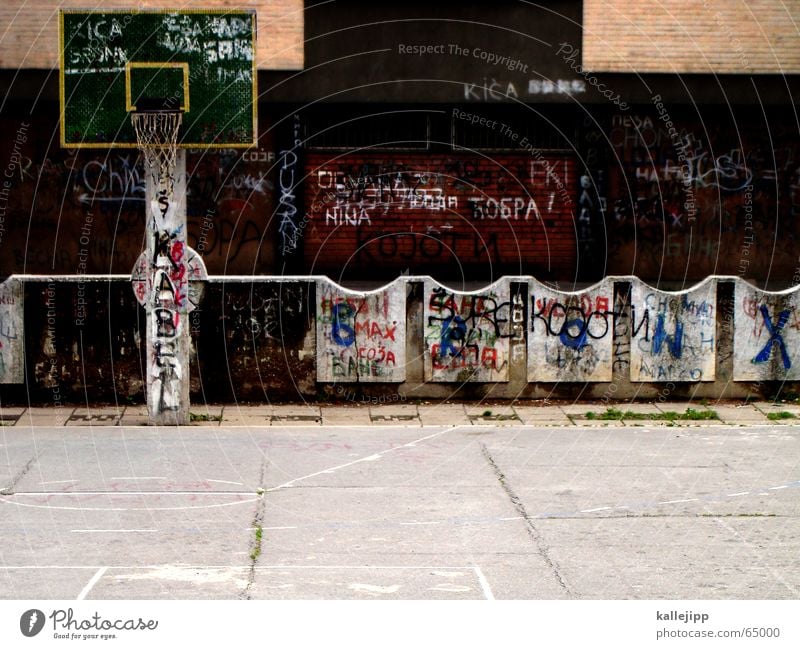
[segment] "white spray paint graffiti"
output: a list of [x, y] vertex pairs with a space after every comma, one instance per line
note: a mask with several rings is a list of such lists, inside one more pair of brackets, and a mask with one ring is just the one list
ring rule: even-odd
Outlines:
[[300, 120], [299, 115], [295, 114], [293, 128], [293, 141], [292, 148], [280, 152], [282, 162], [279, 174], [279, 180], [280, 192], [278, 214], [279, 220], [279, 229], [282, 239], [282, 253], [286, 255], [294, 251], [297, 247], [299, 238], [302, 233], [296, 219], [297, 211], [296, 193], [297, 189], [296, 173], [298, 165], [298, 155], [302, 142], [300, 138]]
[[147, 185], [146, 258], [148, 266], [145, 281], [141, 281], [142, 268], [134, 269], [132, 280], [137, 298], [144, 303], [147, 314], [147, 396], [149, 413], [154, 423], [169, 424], [184, 423], [188, 420], [189, 390], [189, 337], [188, 314], [191, 308], [189, 278], [198, 271], [188, 265], [189, 251], [186, 242], [186, 212], [185, 205], [186, 187], [185, 152], [178, 151], [175, 168], [166, 174], [151, 160], [145, 160]]

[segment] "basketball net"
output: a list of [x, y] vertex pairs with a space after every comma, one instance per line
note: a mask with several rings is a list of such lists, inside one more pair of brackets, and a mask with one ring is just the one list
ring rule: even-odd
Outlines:
[[177, 138], [182, 119], [182, 111], [143, 111], [131, 113], [131, 118], [137, 139], [139, 148], [144, 155], [158, 193], [164, 192], [170, 200], [173, 196], [175, 180], [174, 174], [177, 152]]

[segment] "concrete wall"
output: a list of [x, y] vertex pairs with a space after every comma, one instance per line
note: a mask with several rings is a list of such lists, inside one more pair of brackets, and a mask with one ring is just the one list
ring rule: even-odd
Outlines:
[[[0, 277], [20, 273], [84, 274], [89, 273], [130, 273], [143, 249], [145, 225], [145, 175], [138, 151], [127, 149], [95, 150], [67, 150], [57, 146], [57, 105], [51, 113], [40, 111], [33, 117], [12, 119], [8, 110], [0, 119], [0, 128], [9, 135], [0, 141], [0, 158], [4, 175], [0, 190]], [[277, 232], [272, 219], [276, 201], [273, 171], [277, 155], [272, 134], [264, 128], [259, 148], [251, 150], [193, 151], [187, 152], [187, 242], [201, 255], [211, 274], [254, 273], [275, 265]]]
[[[431, 116], [432, 137], [439, 142], [428, 151], [389, 150], [377, 152], [350, 144], [343, 151], [311, 149], [318, 136], [313, 107], [281, 117], [262, 104], [260, 147], [249, 151], [187, 152], [187, 241], [203, 258], [210, 274], [324, 274], [349, 281], [390, 280], [400, 274], [431, 275], [444, 282], [463, 276], [486, 283], [502, 275], [531, 274], [544, 281], [598, 281], [607, 275], [635, 275], [649, 281], [698, 281], [714, 273], [767, 279], [775, 289], [800, 282], [797, 246], [774, 246], [774, 240], [800, 241], [800, 145], [793, 115], [770, 107], [733, 114], [703, 106], [702, 116], [670, 107], [678, 141], [653, 106], [599, 110], [595, 118], [552, 107], [546, 118], [563, 115], [561, 133], [540, 119], [527, 135], [548, 133], [540, 148], [521, 146], [521, 126], [532, 121], [533, 111], [519, 106], [494, 113], [489, 105], [454, 108], [478, 118], [478, 125], [454, 116], [453, 107]], [[15, 273], [130, 273], [142, 249], [144, 229], [144, 173], [134, 150], [70, 151], [57, 147], [57, 105], [40, 105], [30, 117], [14, 119], [4, 112], [0, 126], [8, 135], [0, 143], [0, 279]], [[468, 126], [473, 149], [487, 142], [504, 148], [466, 152], [448, 147], [451, 128]], [[364, 138], [380, 138], [380, 129], [376, 128]]]
[[733, 109], [700, 116], [673, 104], [651, 101], [649, 106], [638, 106], [606, 115], [583, 132], [583, 157], [586, 162], [585, 189], [579, 190], [580, 223], [591, 227], [593, 243], [586, 250], [605, 265], [605, 274], [635, 275], [644, 279], [689, 279], [695, 282], [714, 274], [735, 275], [749, 279], [790, 279], [799, 267], [796, 246], [774, 246], [776, 239], [795, 240], [800, 237], [799, 146], [797, 130], [768, 107], [763, 115], [739, 113]]
[[[612, 277], [578, 292], [561, 292], [530, 277], [506, 277], [478, 291], [458, 291], [427, 278], [411, 276], [372, 291], [351, 291], [324, 277], [271, 278], [213, 277], [208, 280], [201, 305], [189, 315], [192, 340], [191, 375], [192, 401], [271, 401], [362, 398], [592, 398], [601, 399], [656, 398], [666, 392], [672, 398], [750, 397], [795, 389], [799, 366], [797, 305], [800, 289], [767, 294], [739, 278], [716, 276], [682, 292], [661, 292], [632, 277]], [[4, 372], [0, 393], [3, 404], [30, 399], [34, 403], [99, 401], [138, 402], [144, 401], [144, 311], [136, 301], [128, 278], [56, 278], [19, 276], [4, 283], [0, 303], [0, 338]]]

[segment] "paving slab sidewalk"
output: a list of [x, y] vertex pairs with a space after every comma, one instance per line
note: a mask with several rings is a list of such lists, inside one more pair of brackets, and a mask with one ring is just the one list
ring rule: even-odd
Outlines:
[[[189, 425], [250, 426], [426, 426], [488, 425], [499, 426], [576, 426], [593, 427], [624, 426], [793, 425], [800, 425], [800, 405], [764, 402], [709, 404], [678, 402], [628, 403], [599, 403], [595, 402], [539, 405], [530, 401], [514, 403], [396, 403], [382, 405], [368, 404], [277, 404], [273, 405], [193, 404], [190, 408], [192, 420]], [[126, 406], [0, 407], [0, 424], [9, 426], [148, 426], [150, 422], [145, 405]], [[701, 412], [711, 410], [717, 414], [717, 419], [688, 419], [666, 420], [662, 416], [668, 412], [684, 414], [688, 408]], [[622, 412], [621, 419], [604, 419], [600, 418], [610, 407]]]
[[528, 406], [514, 405], [514, 410], [523, 424], [541, 426], [571, 426], [572, 422], [563, 411], [563, 410], [555, 406]]
[[471, 423], [463, 404], [427, 404], [418, 406], [419, 415], [422, 422], [423, 426], [440, 425], [447, 425], [451, 426], [460, 425], [468, 425]]

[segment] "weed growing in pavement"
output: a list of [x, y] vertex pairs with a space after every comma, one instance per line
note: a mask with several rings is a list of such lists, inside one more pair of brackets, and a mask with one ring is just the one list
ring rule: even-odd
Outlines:
[[222, 420], [222, 415], [210, 415], [206, 413], [190, 413], [190, 421], [193, 422], [210, 422], [208, 421], [221, 422]]
[[771, 412], [767, 414], [767, 418], [772, 421], [788, 419], [792, 419], [796, 418], [796, 415], [790, 412], [786, 411], [780, 411], [778, 412]]
[[253, 549], [250, 555], [250, 559], [254, 562], [257, 560], [261, 553], [262, 547], [263, 529], [261, 525], [258, 525], [255, 529], [255, 544]]
[[695, 410], [691, 408], [687, 408], [685, 415], [682, 415], [678, 418], [682, 419], [695, 420], [708, 420], [719, 419], [718, 415], [715, 411], [711, 410]]
[[714, 420], [719, 419], [718, 414], [712, 410], [695, 410], [691, 408], [687, 408], [685, 413], [678, 413], [673, 411], [669, 411], [661, 413], [636, 413], [629, 411], [624, 412], [615, 408], [607, 408], [604, 413], [587, 412], [585, 416], [589, 420], [603, 420], [607, 421], [626, 420], [655, 420], [673, 422], [677, 420]]

